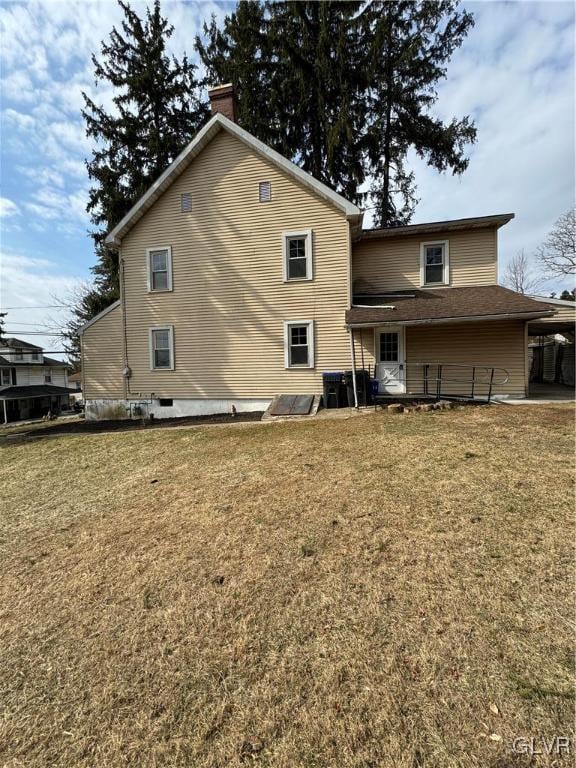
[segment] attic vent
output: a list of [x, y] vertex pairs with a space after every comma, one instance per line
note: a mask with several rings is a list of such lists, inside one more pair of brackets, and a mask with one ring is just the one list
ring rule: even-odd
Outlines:
[[269, 202], [271, 199], [271, 181], [259, 182], [259, 202]]
[[191, 193], [183, 193], [181, 196], [181, 212], [186, 213], [191, 212], [192, 208], [192, 198]]

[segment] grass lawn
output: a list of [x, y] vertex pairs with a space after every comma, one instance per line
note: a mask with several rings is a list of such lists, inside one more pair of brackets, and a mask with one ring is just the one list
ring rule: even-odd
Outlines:
[[253, 765], [280, 768], [502, 768], [573, 764], [573, 756], [513, 754], [514, 737], [534, 738], [539, 752], [552, 736], [572, 736], [574, 610], [573, 409], [560, 405], [551, 407], [487, 407], [408, 415], [375, 414], [343, 420], [162, 430], [0, 442], [2, 474], [0, 494], [0, 765], [10, 768], [151, 766], [213, 768]]

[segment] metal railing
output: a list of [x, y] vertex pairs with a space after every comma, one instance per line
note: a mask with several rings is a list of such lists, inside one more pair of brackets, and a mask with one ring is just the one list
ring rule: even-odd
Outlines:
[[[507, 370], [501, 367], [472, 363], [468, 364], [439, 362], [411, 362], [402, 366], [403, 377], [400, 381], [405, 386], [404, 396], [422, 396], [435, 398], [477, 400], [485, 400], [490, 403], [495, 387], [499, 387], [509, 382], [509, 374]], [[377, 397], [384, 398], [393, 396], [397, 397], [399, 393], [380, 393]]]

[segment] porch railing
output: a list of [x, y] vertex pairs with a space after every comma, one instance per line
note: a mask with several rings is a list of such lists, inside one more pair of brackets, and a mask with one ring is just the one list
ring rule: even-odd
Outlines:
[[[406, 396], [416, 396], [420, 395], [440, 399], [465, 399], [490, 401], [493, 395], [494, 389], [506, 384], [509, 380], [509, 374], [507, 370], [501, 367], [472, 363], [468, 364], [439, 362], [411, 362], [403, 365], [403, 377], [400, 382], [404, 385]], [[379, 398], [397, 397], [399, 393], [379, 393]]]

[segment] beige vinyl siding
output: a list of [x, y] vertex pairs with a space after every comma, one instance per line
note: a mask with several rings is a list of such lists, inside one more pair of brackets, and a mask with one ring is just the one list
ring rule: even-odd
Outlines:
[[[554, 323], [565, 322], [576, 323], [576, 304], [569, 306], [551, 303], [549, 306], [557, 313], [551, 317], [538, 318], [538, 323]], [[541, 301], [545, 301], [545, 299], [538, 299]]]
[[121, 399], [125, 398], [124, 380], [122, 374], [123, 366], [122, 315], [119, 305], [99, 319], [85, 330], [82, 336], [83, 392], [84, 400], [99, 399]]
[[[121, 247], [125, 301], [128, 363], [132, 370], [128, 396], [151, 395], [180, 398], [268, 398], [277, 393], [321, 392], [321, 371], [349, 366], [348, 336], [344, 327], [344, 313], [349, 304], [349, 226], [343, 214], [276, 168], [228, 133], [221, 131], [127, 235]], [[283, 282], [282, 231], [313, 230], [313, 281]], [[315, 321], [315, 369], [284, 369], [284, 321]], [[146, 249], [169, 245], [172, 250], [172, 292], [147, 292]], [[149, 328], [173, 324], [175, 365], [174, 371], [150, 371]], [[271, 202], [259, 203], [260, 181], [271, 181]], [[180, 195], [189, 192], [192, 196], [192, 213], [181, 214]]]
[[[494, 386], [494, 394], [524, 395], [526, 383], [525, 321], [494, 321], [406, 326], [406, 361], [409, 379], [407, 389], [420, 393], [422, 389], [418, 366], [409, 367], [414, 363], [473, 364], [503, 368], [508, 372], [509, 382]], [[374, 372], [374, 335], [372, 329], [355, 330], [356, 366], [361, 367], [361, 352], [363, 347], [365, 364]], [[461, 381], [444, 387], [446, 394], [454, 393], [467, 394], [471, 384]], [[450, 378], [470, 378], [471, 370], [445, 369], [445, 375]], [[479, 394], [486, 394], [486, 386], [480, 388]], [[503, 378], [499, 371], [497, 382]]]
[[451, 232], [439, 233], [435, 236], [417, 236], [377, 239], [366, 239], [354, 244], [352, 258], [354, 291], [400, 290], [420, 287], [420, 263], [421, 243], [426, 242], [449, 241], [450, 286], [490, 285], [497, 284], [497, 230], [493, 228], [482, 228], [459, 232]]

